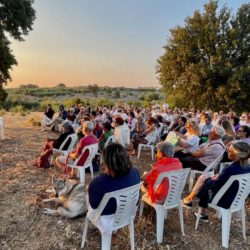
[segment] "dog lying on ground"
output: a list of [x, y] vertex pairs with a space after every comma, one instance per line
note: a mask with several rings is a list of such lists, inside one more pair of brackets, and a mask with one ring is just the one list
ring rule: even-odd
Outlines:
[[86, 198], [86, 194], [84, 191], [84, 185], [74, 180], [64, 179], [56, 179], [54, 176], [52, 179], [52, 183], [54, 187], [54, 190], [46, 190], [48, 193], [53, 192], [55, 195], [55, 197], [49, 199], [45, 199], [41, 202], [54, 202], [59, 205], [57, 209], [56, 210], [52, 209], [46, 208], [43, 209], [43, 213], [50, 215], [60, 215], [69, 218], [73, 218], [83, 214], [87, 212]]

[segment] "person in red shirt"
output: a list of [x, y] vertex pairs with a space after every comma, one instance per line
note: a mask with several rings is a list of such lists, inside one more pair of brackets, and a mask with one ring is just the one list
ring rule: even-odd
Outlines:
[[[68, 156], [60, 156], [56, 158], [56, 163], [58, 167], [64, 170], [65, 170], [65, 166], [66, 160], [68, 163], [72, 163], [76, 158], [82, 154], [82, 150], [83, 150], [85, 146], [88, 146], [92, 144], [98, 143], [98, 140], [94, 134], [93, 136], [93, 131], [94, 127], [92, 122], [88, 121], [87, 121], [83, 123], [82, 128], [82, 132], [85, 136], [81, 139], [75, 151], [71, 152]], [[78, 163], [79, 167], [80, 166], [84, 165], [89, 153], [88, 151], [85, 151]]]
[[162, 142], [157, 145], [157, 156], [156, 154], [157, 162], [152, 166], [152, 170], [145, 175], [144, 178], [144, 182], [142, 188], [142, 192], [147, 192], [147, 193], [150, 198], [152, 202], [160, 203], [163, 204], [167, 196], [169, 188], [169, 183], [168, 178], [164, 178], [155, 193], [153, 188], [156, 181], [159, 175], [164, 172], [172, 171], [182, 169], [182, 165], [178, 158], [173, 158], [174, 152], [174, 148], [171, 143], [166, 142]]

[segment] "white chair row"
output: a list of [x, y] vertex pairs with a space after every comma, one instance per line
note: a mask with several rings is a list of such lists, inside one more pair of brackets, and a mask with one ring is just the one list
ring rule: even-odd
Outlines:
[[[133, 222], [137, 208], [137, 205], [139, 197], [139, 190], [140, 184], [110, 193], [106, 193], [97, 209], [89, 209], [85, 221], [81, 246], [82, 249], [85, 244], [88, 225], [90, 220], [100, 231], [102, 240], [102, 250], [106, 250], [110, 249], [112, 232], [125, 226], [129, 225], [130, 235], [131, 249], [134, 249], [134, 227]], [[231, 217], [232, 212], [241, 211], [242, 221], [243, 236], [246, 240], [245, 213], [245, 201], [250, 191], [250, 174], [245, 174], [243, 175], [236, 175], [229, 178], [228, 180], [214, 198], [212, 202], [209, 206], [219, 211], [222, 215], [222, 244], [224, 247], [228, 247], [229, 234]], [[144, 203], [146, 203], [153, 207], [156, 211], [156, 220], [157, 242], [159, 243], [163, 242], [164, 220], [167, 214], [167, 210], [178, 206], [182, 236], [184, 234], [183, 213], [181, 203], [181, 197], [190, 169], [184, 169], [160, 174], [154, 186], [154, 192], [166, 176], [169, 180], [169, 191], [164, 204], [160, 204], [152, 203], [145, 193], [142, 197], [140, 209], [140, 216], [142, 215]], [[235, 181], [239, 181], [239, 190], [234, 200], [229, 209], [224, 209], [218, 206], [218, 202], [232, 184]], [[101, 215], [106, 205], [111, 198], [115, 198], [117, 202], [117, 209], [115, 214], [111, 216], [103, 216]], [[108, 233], [103, 230], [103, 225], [106, 224], [101, 222], [106, 222], [111, 229]], [[195, 229], [197, 229], [201, 212], [201, 208], [199, 208], [197, 220], [195, 224]]]
[[4, 128], [3, 117], [0, 117], [0, 136], [1, 140], [4, 140]]

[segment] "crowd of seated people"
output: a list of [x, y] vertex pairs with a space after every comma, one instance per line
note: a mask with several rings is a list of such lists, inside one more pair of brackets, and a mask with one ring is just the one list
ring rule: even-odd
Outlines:
[[[194, 170], [204, 171], [207, 167], [225, 152], [227, 161], [232, 161], [231, 165], [220, 174], [210, 178], [204, 175], [200, 177], [191, 194], [184, 199], [183, 205], [189, 207], [195, 197], [199, 198], [204, 207], [224, 184], [231, 175], [250, 172], [249, 160], [250, 152], [250, 114], [245, 113], [237, 117], [233, 110], [227, 114], [221, 111], [213, 113], [211, 110], [201, 111], [193, 109], [170, 109], [168, 105], [155, 106], [150, 109], [142, 108], [138, 109], [132, 106], [124, 107], [98, 107], [92, 110], [90, 105], [85, 105], [72, 106], [67, 113], [62, 104], [59, 109], [59, 116], [53, 120], [53, 114], [49, 120], [48, 126], [62, 124], [62, 136], [60, 140], [70, 133], [64, 125], [70, 123], [75, 132], [81, 133], [81, 138], [77, 144], [76, 149], [67, 156], [60, 156], [56, 158], [56, 165], [65, 172], [66, 162], [72, 162], [80, 156], [85, 146], [98, 143], [99, 151], [103, 153], [105, 166], [104, 172], [96, 177], [90, 184], [88, 189], [90, 206], [96, 209], [105, 193], [123, 188], [139, 183], [140, 179], [138, 171], [133, 167], [129, 157], [135, 155], [139, 144], [147, 144], [158, 133], [158, 140], [154, 141], [157, 146], [156, 161], [149, 172], [143, 178], [144, 184], [142, 190], [148, 194], [152, 201], [162, 203], [168, 193], [168, 182], [166, 179], [154, 194], [153, 187], [159, 173], [185, 168], [190, 168]], [[167, 137], [170, 132], [174, 132], [177, 137], [177, 146], [167, 142]], [[115, 212], [115, 205], [111, 201], [104, 211], [105, 215]], [[105, 143], [112, 134], [117, 140], [105, 148]], [[213, 195], [208, 197], [206, 185], [212, 185]], [[45, 147], [49, 148], [56, 145], [55, 141], [46, 143]], [[88, 153], [81, 157], [80, 163], [83, 165]], [[44, 115], [52, 114], [50, 105]], [[151, 162], [143, 162], [149, 166]], [[47, 126], [44, 122], [43, 126]]]

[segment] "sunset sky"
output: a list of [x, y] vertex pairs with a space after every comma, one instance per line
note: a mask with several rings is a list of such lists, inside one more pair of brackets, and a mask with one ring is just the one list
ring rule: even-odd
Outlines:
[[[35, 0], [36, 19], [33, 28], [29, 35], [25, 37], [25, 42], [12, 41], [11, 47], [19, 65], [13, 68], [11, 73], [13, 81], [8, 83], [8, 87], [15, 87], [21, 84], [33, 83], [42, 86], [54, 86], [61, 82], [69, 86], [84, 85], [96, 83], [100, 85], [133, 87], [144, 86], [158, 86], [155, 70], [156, 61], [164, 52], [162, 48], [166, 43], [170, 28], [183, 24], [186, 17], [192, 15], [195, 10], [202, 8], [206, 0], [79, 0]], [[235, 12], [247, 0], [219, 0], [219, 6], [226, 4]]]

